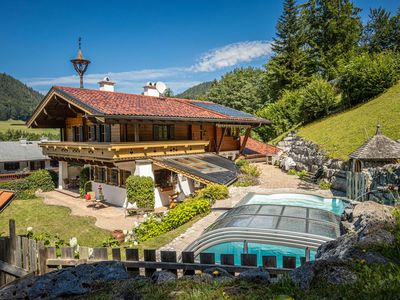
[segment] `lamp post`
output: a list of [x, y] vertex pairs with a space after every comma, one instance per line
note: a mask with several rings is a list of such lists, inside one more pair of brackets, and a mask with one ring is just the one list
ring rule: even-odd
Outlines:
[[79, 37], [78, 42], [79, 47], [78, 49], [78, 53], [76, 58], [71, 60], [72, 65], [73, 63], [74, 68], [78, 74], [80, 78], [80, 88], [84, 88], [83, 83], [83, 78], [85, 71], [86, 73], [87, 68], [90, 63], [90, 60], [84, 59], [83, 54], [81, 48], [81, 37]]

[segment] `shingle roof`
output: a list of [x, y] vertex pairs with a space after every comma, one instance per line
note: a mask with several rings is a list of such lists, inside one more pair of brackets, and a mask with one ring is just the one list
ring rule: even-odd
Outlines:
[[377, 128], [376, 134], [365, 142], [362, 146], [352, 153], [351, 153], [349, 157], [355, 159], [378, 160], [385, 160], [400, 159], [400, 143], [397, 142], [387, 137], [381, 133], [379, 125]]
[[29, 141], [24, 143], [17, 141], [19, 142], [0, 142], [0, 162], [9, 162], [24, 161], [45, 160], [50, 158], [42, 154], [42, 149], [38, 145], [39, 141]]
[[[232, 120], [236, 121], [240, 120], [264, 123], [269, 123], [269, 121], [249, 115], [240, 117], [235, 116], [222, 112], [208, 108], [201, 107], [195, 100], [191, 100], [175, 98], [147, 96], [143, 95], [104, 91], [60, 86], [56, 86], [54, 89], [64, 95], [80, 102], [87, 108], [95, 114], [114, 115], [168, 117], [209, 119]], [[203, 102], [211, 104], [213, 102]]]
[[[266, 155], [273, 155], [277, 154], [279, 151], [278, 147], [261, 142], [249, 137], [246, 143], [245, 149], [244, 150], [244, 154], [247, 155], [259, 154]], [[242, 144], [244, 139], [244, 135], [239, 138], [241, 139], [240, 142]]]

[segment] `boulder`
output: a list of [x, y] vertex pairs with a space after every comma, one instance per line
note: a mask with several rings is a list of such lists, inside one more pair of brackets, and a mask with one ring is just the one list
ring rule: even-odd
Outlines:
[[45, 274], [41, 276], [22, 279], [0, 289], [0, 299], [19, 299], [23, 298], [28, 299], [53, 299], [86, 294], [90, 292], [93, 285], [99, 282], [103, 282], [126, 279], [129, 277], [122, 263], [113, 261], [90, 264], [83, 264], [73, 268], [67, 268]]
[[320, 261], [307, 262], [302, 266], [290, 272], [289, 275], [293, 282], [303, 289], [309, 289], [313, 282], [319, 282], [326, 281], [332, 284], [344, 284], [351, 283], [357, 280], [357, 275], [352, 272], [349, 267], [345, 262], [320, 260]]
[[257, 268], [257, 269], [248, 270], [240, 273], [239, 275], [239, 279], [242, 279], [254, 282], [269, 283], [270, 281], [270, 276], [269, 272], [266, 271], [261, 268]]
[[177, 276], [174, 274], [170, 272], [166, 271], [158, 271], [154, 272], [151, 278], [152, 281], [157, 284], [162, 284], [174, 281], [177, 279]]
[[392, 214], [390, 209], [386, 206], [372, 201], [367, 201], [356, 205], [353, 211], [354, 225], [356, 231], [362, 230], [366, 230], [368, 232], [381, 229], [390, 230], [395, 228], [396, 224], [395, 218]]
[[226, 271], [226, 270], [219, 267], [212, 267], [204, 270], [203, 273], [208, 274], [214, 277], [214, 278], [219, 277], [228, 277], [232, 278], [235, 277]]

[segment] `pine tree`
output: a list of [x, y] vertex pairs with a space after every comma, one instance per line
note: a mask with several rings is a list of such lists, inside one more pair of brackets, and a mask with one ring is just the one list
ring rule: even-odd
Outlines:
[[303, 7], [302, 14], [306, 27], [307, 37], [307, 50], [308, 58], [313, 64], [309, 66], [311, 72], [322, 74], [330, 80], [336, 78], [339, 64], [347, 61], [355, 54], [361, 37], [362, 27], [359, 15], [360, 9], [353, 5], [350, 0], [309, 0]]
[[284, 89], [292, 90], [301, 87], [307, 83], [307, 77], [306, 56], [304, 50], [305, 36], [300, 19], [298, 15], [298, 8], [295, 0], [285, 0], [283, 7], [283, 13], [276, 24], [277, 36], [274, 40], [272, 47], [275, 54], [266, 65], [267, 71], [267, 82], [272, 99], [276, 100]]

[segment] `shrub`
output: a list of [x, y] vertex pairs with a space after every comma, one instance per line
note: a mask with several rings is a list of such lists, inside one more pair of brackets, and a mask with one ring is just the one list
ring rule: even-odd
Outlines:
[[235, 162], [236, 166], [240, 168], [245, 165], [249, 165], [250, 163], [248, 160], [244, 159], [240, 159]]
[[53, 170], [48, 170], [49, 173], [52, 179], [54, 186], [57, 187], [58, 185], [58, 172], [57, 172]]
[[40, 189], [43, 191], [49, 191], [54, 190], [55, 186], [55, 185], [51, 176], [48, 170], [38, 170], [36, 171], [35, 171], [29, 176], [25, 179], [29, 182], [30, 188], [35, 189]]
[[154, 208], [155, 201], [154, 190], [154, 182], [151, 177], [131, 175], [127, 178], [126, 182], [127, 198], [130, 203], [136, 203], [137, 207], [142, 208]]
[[349, 106], [354, 105], [367, 100], [381, 93], [394, 84], [400, 77], [399, 70], [400, 68], [399, 55], [389, 51], [372, 55], [365, 53], [354, 58], [347, 64], [345, 66], [341, 67], [339, 85], [343, 93], [344, 102]]
[[250, 175], [255, 177], [259, 177], [261, 173], [261, 172], [258, 167], [252, 164], [248, 164], [250, 165], [243, 165], [240, 169], [242, 173]]
[[297, 172], [297, 174], [300, 178], [304, 178], [304, 177], [308, 176], [308, 171], [304, 170]]
[[319, 183], [319, 188], [323, 190], [327, 190], [331, 188], [331, 183], [324, 179], [322, 179]]
[[91, 183], [88, 183], [90, 178], [90, 168], [88, 167], [84, 167], [80, 172], [80, 176], [79, 189], [80, 197], [83, 199], [87, 192], [88, 192], [92, 190]]
[[258, 179], [258, 178], [255, 177], [248, 174], [240, 174], [238, 177], [238, 179], [233, 185], [237, 187], [245, 187], [259, 185], [260, 183]]
[[102, 246], [105, 247], [118, 247], [120, 245], [119, 241], [112, 237], [110, 237], [108, 238], [103, 240], [102, 242]]
[[296, 170], [292, 168], [293, 169], [289, 169], [287, 173], [289, 175], [297, 175], [297, 171]]
[[210, 201], [207, 199], [199, 199], [189, 199], [170, 210], [168, 212], [162, 219], [158, 219], [154, 217], [152, 217], [144, 222], [134, 229], [135, 235], [138, 241], [142, 242], [154, 237], [158, 236], [171, 230], [175, 229], [191, 220], [195, 216], [201, 214], [210, 212], [211, 208]]
[[325, 80], [321, 78], [315, 77], [303, 90], [303, 99], [301, 108], [302, 110], [302, 117], [304, 122], [309, 122], [322, 117], [328, 115], [335, 106], [336, 102], [336, 98], [335, 94], [334, 89], [330, 83]]
[[215, 203], [216, 200], [220, 200], [225, 199], [229, 196], [228, 188], [224, 185], [218, 184], [210, 184], [200, 190], [196, 192], [196, 198], [202, 199], [206, 199], [210, 201], [210, 203]]

